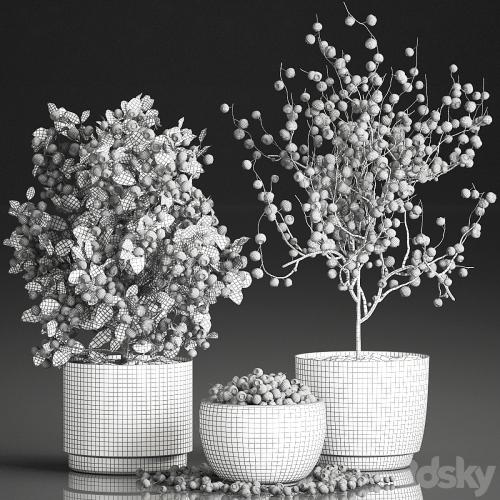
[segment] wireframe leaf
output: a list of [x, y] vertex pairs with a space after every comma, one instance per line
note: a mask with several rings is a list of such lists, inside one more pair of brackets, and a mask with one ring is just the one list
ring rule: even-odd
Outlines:
[[75, 285], [79, 284], [81, 276], [85, 275], [87, 273], [84, 271], [79, 269], [71, 272], [68, 277], [68, 282], [73, 285]]
[[72, 240], [66, 239], [60, 241], [56, 244], [54, 249], [56, 254], [61, 257], [69, 254], [73, 245], [73, 244]]
[[72, 353], [69, 347], [63, 346], [55, 352], [53, 356], [52, 361], [53, 366], [58, 367], [59, 367], [67, 363], [71, 358], [73, 354]]
[[54, 313], [60, 310], [60, 303], [54, 299], [50, 298], [48, 298], [43, 300], [40, 304], [41, 315], [49, 316]]
[[73, 339], [73, 342], [71, 346], [68, 346], [71, 351], [72, 354], [80, 354], [84, 351], [84, 347], [82, 343]]
[[49, 321], [46, 326], [47, 330], [47, 334], [49, 338], [51, 338], [55, 336], [57, 329], [57, 325], [58, 325], [57, 321], [53, 320]]
[[21, 316], [21, 321], [23, 322], [36, 323], [40, 320], [40, 316], [35, 314], [30, 308], [24, 311]]
[[35, 366], [40, 366], [45, 360], [45, 358], [37, 352], [33, 357], [33, 362]]
[[124, 170], [118, 174], [114, 174], [113, 176], [113, 180], [118, 184], [120, 184], [126, 186], [132, 186], [136, 184], [136, 182], [135, 178], [132, 173], [127, 170]]
[[145, 354], [152, 350], [152, 343], [149, 341], [141, 339], [141, 340], [134, 344], [132, 347], [134, 351], [140, 354]]
[[110, 330], [106, 329], [106, 330], [101, 331], [90, 341], [89, 346], [91, 348], [99, 348], [103, 346], [108, 343], [111, 339], [112, 335]]
[[114, 339], [110, 341], [110, 350], [112, 351], [116, 351], [121, 347], [122, 343], [121, 341]]
[[90, 110], [85, 110], [81, 115], [80, 119], [81, 123], [83, 123], [89, 118], [90, 114]]
[[112, 307], [106, 304], [101, 303], [97, 306], [93, 320], [95, 330], [101, 328], [112, 319], [113, 315], [113, 311]]
[[196, 155], [198, 158], [205, 154], [210, 148], [210, 147], [212, 147], [207, 145], [198, 150]]
[[58, 114], [58, 110], [57, 106], [53, 103], [48, 103], [47, 105], [49, 113], [52, 115], [54, 115]]
[[120, 342], [120, 344], [125, 340], [126, 336], [126, 331], [128, 327], [124, 323], [120, 323], [116, 328], [114, 334], [116, 340]]

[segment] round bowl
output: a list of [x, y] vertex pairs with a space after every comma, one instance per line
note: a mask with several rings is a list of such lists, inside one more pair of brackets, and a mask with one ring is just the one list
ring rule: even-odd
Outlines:
[[235, 405], [202, 401], [200, 408], [200, 432], [203, 449], [208, 462], [218, 476], [229, 481], [259, 481], [263, 483], [289, 483], [298, 481], [307, 476], [318, 462], [324, 442], [326, 431], [326, 408], [323, 402], [277, 406], [251, 405]]

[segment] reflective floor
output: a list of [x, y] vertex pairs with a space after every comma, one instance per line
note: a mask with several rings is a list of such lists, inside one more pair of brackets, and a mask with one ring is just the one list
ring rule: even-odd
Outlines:
[[[67, 470], [64, 461], [59, 459], [31, 461], [24, 459], [10, 460], [8, 465], [0, 465], [0, 499], [33, 500], [145, 500], [149, 499], [168, 500], [229, 500], [238, 496], [219, 493], [208, 494], [197, 492], [186, 492], [178, 493], [172, 490], [162, 494], [142, 490], [135, 477], [95, 475], [72, 472]], [[396, 484], [382, 488], [376, 486], [364, 487], [350, 492], [325, 495], [316, 495], [314, 498], [354, 500], [358, 498], [384, 500], [461, 500], [478, 498], [475, 491], [465, 487], [454, 488], [424, 487], [417, 483], [415, 473], [409, 469], [391, 472]], [[482, 498], [489, 499], [498, 498], [490, 489]], [[194, 463], [201, 463], [202, 457], [193, 456], [190, 461]]]
[[[98, 498], [120, 498], [119, 494], [126, 495], [126, 499], [144, 499], [144, 493], [139, 490], [135, 478], [110, 476], [90, 476], [86, 474], [70, 473], [68, 475], [68, 484], [64, 491], [64, 500], [86, 500]], [[339, 499], [369, 498], [402, 500], [418, 500], [423, 499], [421, 487], [416, 482], [410, 469], [394, 472], [395, 484], [382, 488], [377, 485], [368, 487], [364, 487], [350, 493], [341, 493], [321, 496], [324, 498]], [[222, 493], [202, 494], [198, 492], [186, 492], [178, 493], [173, 490], [158, 496], [159, 500], [193, 500], [203, 497], [207, 500], [217, 500], [231, 497]], [[151, 497], [157, 496], [151, 493]]]

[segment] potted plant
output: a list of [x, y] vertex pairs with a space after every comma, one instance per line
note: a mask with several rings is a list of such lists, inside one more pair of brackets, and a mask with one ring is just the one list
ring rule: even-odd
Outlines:
[[[481, 236], [481, 220], [488, 206], [496, 200], [496, 194], [479, 192], [474, 186], [461, 190], [462, 197], [473, 202], [471, 215], [453, 244], [444, 245], [446, 221], [442, 216], [436, 219], [437, 228], [423, 232], [423, 204], [417, 196], [422, 185], [439, 179], [455, 170], [473, 167], [477, 150], [481, 147], [481, 130], [493, 121], [485, 108], [489, 93], [459, 79], [456, 65], [450, 65], [451, 89], [435, 107], [429, 102], [427, 77], [419, 75], [416, 47], [405, 48], [405, 54], [412, 62], [409, 69], [383, 70], [384, 58], [372, 29], [377, 20], [374, 14], [359, 22], [347, 10], [346, 25], [360, 27], [366, 34], [367, 61], [361, 73], [350, 69], [351, 56], [323, 39], [321, 23], [315, 22], [305, 42], [318, 47], [325, 64], [325, 70], [302, 70], [310, 85], [295, 100], [288, 82], [299, 72], [282, 66], [274, 88], [284, 96], [284, 125], [275, 136], [265, 129], [260, 111], [252, 111], [253, 126], [247, 118], [236, 118], [230, 106], [222, 104], [221, 112], [231, 112], [235, 126], [234, 135], [251, 154], [241, 166], [255, 174], [254, 186], [264, 207], [255, 239], [258, 248], [249, 255], [258, 265], [251, 273], [255, 279], [268, 275], [272, 287], [292, 285], [292, 276], [306, 260], [322, 257], [326, 261], [328, 277], [338, 281], [338, 288], [350, 295], [355, 305], [355, 351], [310, 353], [296, 356], [296, 376], [307, 383], [316, 395], [327, 403], [328, 427], [324, 450], [325, 461], [370, 470], [406, 467], [420, 448], [425, 425], [429, 357], [423, 354], [362, 351], [362, 326], [391, 294], [409, 297], [425, 276], [435, 281], [437, 289], [434, 305], [440, 308], [446, 299], [454, 300], [452, 288], [454, 276], [467, 277], [469, 267], [464, 264], [464, 248], [467, 240]], [[266, 219], [274, 225], [290, 256], [283, 274], [272, 274], [264, 257], [266, 235], [262, 228]], [[287, 171], [298, 186], [297, 205], [288, 191], [295, 184], [288, 179], [283, 190], [289, 195], [281, 199], [277, 167]], [[269, 183], [256, 167], [260, 160], [266, 160], [272, 174]], [[305, 236], [303, 240], [294, 227], [305, 220]]]
[[209, 307], [222, 295], [240, 304], [243, 290], [252, 280], [245, 270], [246, 257], [239, 255], [247, 238], [231, 241], [215, 216], [212, 202], [193, 183], [203, 171], [201, 162], [209, 166], [214, 160], [201, 145], [205, 131], [199, 135], [199, 144], [192, 143], [196, 136], [179, 121], [178, 126], [158, 132], [160, 121], [150, 96], [139, 96], [123, 103], [94, 126], [87, 125], [88, 110], [80, 116], [49, 103], [52, 127], [37, 129], [33, 135], [33, 174], [42, 187], [37, 201], [34, 187], [28, 189], [26, 202], [10, 201], [10, 212], [20, 223], [4, 243], [14, 248], [10, 273], [23, 273], [30, 299], [39, 301], [22, 314], [22, 321], [42, 324], [43, 345], [33, 348], [34, 365], [64, 367], [64, 446], [72, 469], [86, 472], [133, 473], [139, 467], [158, 468], [184, 464], [192, 445], [192, 359], [199, 349], [206, 350], [217, 335], [212, 329]]
[[243, 377], [236, 376], [224, 386], [217, 383], [210, 391], [210, 397], [200, 404], [200, 434], [203, 450], [208, 462], [218, 477], [231, 481], [257, 481], [268, 484], [297, 482], [310, 474], [318, 462], [324, 442], [326, 429], [326, 416], [325, 403], [317, 400], [307, 385], [296, 379], [289, 380], [283, 373], [265, 374], [259, 367]]

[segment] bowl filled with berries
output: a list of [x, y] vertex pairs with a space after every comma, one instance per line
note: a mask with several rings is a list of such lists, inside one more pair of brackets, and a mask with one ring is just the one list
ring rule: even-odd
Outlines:
[[326, 417], [325, 404], [314, 396], [308, 386], [296, 379], [289, 379], [282, 372], [265, 374], [261, 368], [255, 368], [252, 373], [241, 377], [235, 376], [226, 384], [216, 384], [209, 390], [209, 398], [200, 404], [200, 432], [203, 449], [208, 462], [218, 476], [226, 480], [257, 481], [264, 483], [287, 483], [299, 481], [311, 473], [320, 456], [326, 433]]

